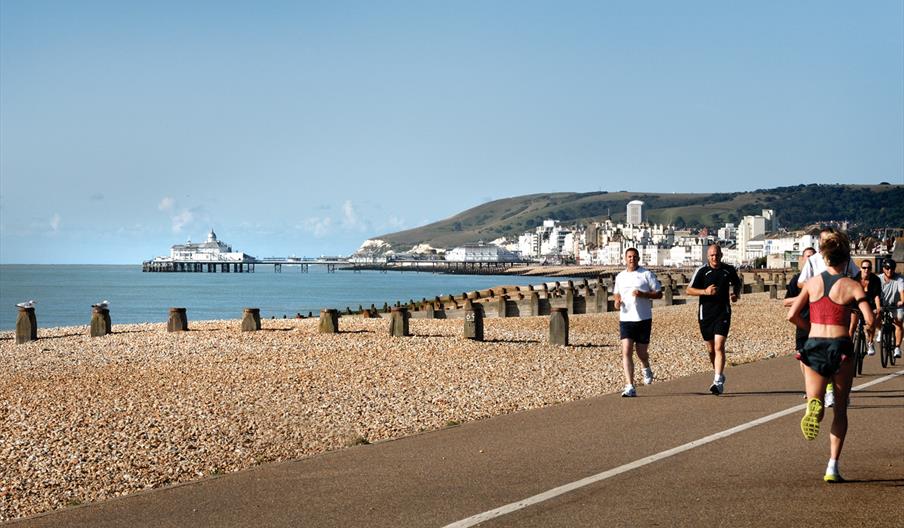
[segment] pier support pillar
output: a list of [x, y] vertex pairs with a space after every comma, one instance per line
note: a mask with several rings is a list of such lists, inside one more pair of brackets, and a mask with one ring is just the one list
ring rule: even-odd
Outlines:
[[16, 344], [22, 344], [31, 341], [37, 340], [37, 325], [35, 312], [35, 308], [26, 308], [18, 307], [18, 311], [16, 325]]
[[667, 286], [663, 285], [662, 294], [663, 292], [663, 301], [666, 306], [673, 305], [673, 293], [671, 285]]
[[469, 299], [464, 306], [464, 325], [463, 336], [467, 339], [471, 339], [477, 341], [484, 341], [483, 312], [483, 306], [479, 303], [472, 303]]
[[319, 332], [321, 333], [330, 334], [339, 333], [339, 314], [337, 309], [322, 309], [321, 311], [319, 323]]
[[252, 331], [257, 331], [261, 329], [260, 308], [243, 308], [243, 318], [241, 324], [241, 332]]
[[104, 336], [112, 332], [112, 327], [111, 320], [108, 308], [94, 307], [92, 309], [92, 317], [90, 323], [89, 333], [90, 337], [97, 337]]
[[396, 337], [405, 337], [410, 336], [409, 327], [409, 313], [406, 307], [393, 307], [391, 310], [389, 329], [389, 335]]
[[167, 325], [167, 332], [179, 332], [188, 330], [188, 321], [186, 308], [169, 308], [169, 317]]
[[549, 343], [556, 345], [568, 345], [569, 339], [569, 334], [568, 313], [567, 308], [552, 308], [549, 323]]

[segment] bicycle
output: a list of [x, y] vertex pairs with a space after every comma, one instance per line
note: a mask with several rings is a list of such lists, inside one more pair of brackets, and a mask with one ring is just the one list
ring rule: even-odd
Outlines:
[[854, 348], [853, 355], [854, 363], [855, 367], [854, 372], [854, 376], [861, 375], [863, 371], [863, 367], [864, 359], [867, 354], [867, 339], [865, 330], [864, 319], [861, 314], [859, 319], [853, 340]]
[[895, 344], [895, 327], [892, 321], [894, 306], [887, 308], [883, 308], [882, 313], [880, 352], [881, 364], [883, 368], [887, 367], [889, 363], [894, 367], [896, 360], [893, 355]]

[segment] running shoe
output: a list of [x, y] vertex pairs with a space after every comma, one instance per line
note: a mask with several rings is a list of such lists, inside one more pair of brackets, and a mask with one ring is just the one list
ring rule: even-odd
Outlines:
[[902, 356], [901, 350], [900, 347], [896, 347], [894, 350], [893, 358], [901, 358]]
[[625, 389], [621, 395], [623, 397], [636, 397], [636, 391], [634, 386], [632, 385], [628, 385]]
[[873, 342], [869, 342], [867, 346], [867, 355], [870, 356], [874, 356], [876, 353], [875, 347]]
[[653, 384], [654, 378], [653, 372], [651, 368], [647, 368], [643, 369], [643, 381], [645, 385]]
[[824, 476], [824, 482], [831, 483], [842, 483], [846, 481], [840, 474], [836, 473], [826, 473]]
[[724, 382], [718, 381], [720, 382], [715, 382], [711, 385], [709, 389], [712, 394], [715, 395], [721, 395], [724, 391]]
[[806, 412], [802, 419], [800, 424], [803, 435], [808, 440], [814, 440], [818, 435], [820, 426], [819, 417], [823, 408], [822, 402], [817, 398], [811, 398], [808, 400]]
[[826, 389], [826, 392], [824, 400], [824, 405], [826, 408], [830, 408], [834, 406], [834, 398], [833, 385], [829, 384]]

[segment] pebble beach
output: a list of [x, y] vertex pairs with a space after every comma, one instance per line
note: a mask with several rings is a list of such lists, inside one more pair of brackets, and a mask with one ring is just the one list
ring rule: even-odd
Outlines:
[[[305, 457], [332, 450], [393, 439], [499, 415], [618, 392], [623, 388], [617, 312], [570, 316], [570, 346], [548, 345], [548, 317], [486, 318], [484, 343], [462, 338], [463, 320], [410, 319], [411, 337], [388, 337], [388, 319], [340, 318], [340, 334], [319, 334], [317, 319], [265, 319], [259, 332], [240, 332], [240, 320], [189, 322], [189, 332], [167, 334], [165, 324], [117, 324], [113, 313], [113, 334], [93, 339], [87, 336], [87, 326], [40, 329], [38, 341], [16, 346], [12, 331], [0, 335], [0, 522], [75, 505], [235, 471], [270, 462]], [[745, 295], [735, 306], [728, 346], [727, 391], [731, 392], [731, 366], [791, 353], [794, 329], [785, 320], [786, 310], [764, 293]], [[651, 360], [658, 382], [711, 370], [695, 319], [696, 299], [687, 304], [654, 308]]]

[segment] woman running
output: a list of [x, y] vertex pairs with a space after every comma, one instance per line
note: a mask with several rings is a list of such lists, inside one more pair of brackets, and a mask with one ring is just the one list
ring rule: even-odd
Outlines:
[[[852, 308], [859, 308], [867, 325], [873, 324], [873, 314], [866, 299], [865, 292], [858, 282], [842, 275], [850, 258], [850, 241], [844, 233], [831, 233], [822, 242], [820, 251], [827, 265], [827, 270], [807, 281], [789, 311], [788, 320], [798, 326], [809, 330], [808, 340], [799, 354], [799, 359], [804, 365], [805, 386], [808, 400], [806, 412], [801, 422], [801, 429], [805, 438], [811, 440], [817, 437], [824, 410], [823, 403], [828, 382], [834, 384], [835, 404], [830, 440], [830, 458], [824, 478], [826, 482], [844, 482], [837, 467], [848, 425], [847, 410], [850, 390], [853, 378], [853, 345], [849, 333]], [[801, 317], [801, 311], [809, 303], [810, 318], [808, 322]]]

